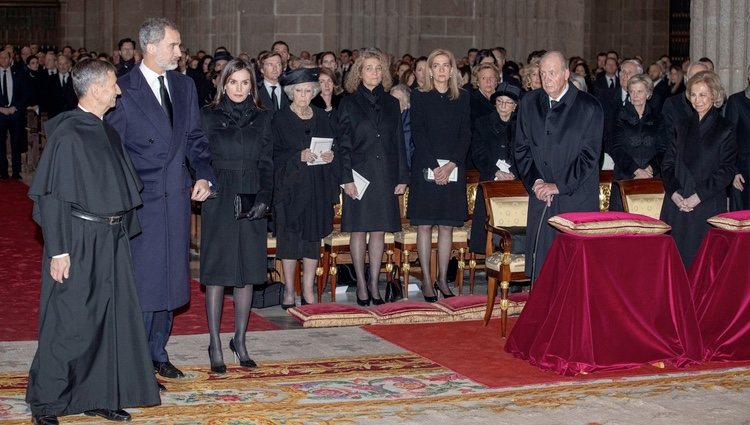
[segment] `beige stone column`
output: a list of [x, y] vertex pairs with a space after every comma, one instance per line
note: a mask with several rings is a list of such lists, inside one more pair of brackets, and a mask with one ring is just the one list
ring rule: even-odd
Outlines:
[[716, 70], [729, 95], [742, 90], [747, 86], [747, 69], [750, 62], [750, 3], [746, 0], [691, 0], [690, 56], [693, 61], [705, 56], [709, 58], [714, 62]]

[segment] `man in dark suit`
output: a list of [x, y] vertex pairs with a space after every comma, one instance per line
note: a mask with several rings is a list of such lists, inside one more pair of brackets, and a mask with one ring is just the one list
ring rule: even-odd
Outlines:
[[119, 41], [118, 44], [120, 59], [116, 66], [117, 74], [118, 78], [123, 76], [132, 70], [135, 66], [135, 52], [136, 42], [129, 38], [124, 38]]
[[[648, 74], [654, 85], [654, 94], [658, 96], [659, 100], [664, 101], [671, 95], [668, 78], [661, 63], [657, 61], [651, 64], [648, 68]], [[661, 110], [662, 105], [658, 105], [659, 109]]]
[[[117, 81], [123, 92], [115, 109], [106, 118], [118, 132], [144, 184], [142, 195], [143, 207], [137, 211], [143, 232], [132, 241], [131, 248], [135, 270], [136, 284], [155, 372], [165, 377], [174, 378], [185, 376], [170, 361], [165, 348], [172, 326], [173, 311], [189, 302], [189, 242], [190, 200], [203, 202], [211, 194], [210, 183], [216, 180], [211, 168], [208, 141], [202, 129], [195, 86], [191, 78], [174, 71], [181, 56], [180, 45], [180, 34], [175, 24], [165, 18], [150, 18], [141, 26], [139, 35], [144, 57], [140, 65]], [[191, 170], [196, 181], [191, 190]]]
[[289, 105], [289, 99], [283, 91], [279, 79], [283, 68], [282, 58], [279, 53], [269, 52], [261, 55], [259, 59], [260, 71], [263, 78], [262, 82], [258, 88], [258, 95], [263, 106], [270, 111], [277, 111], [283, 109]]
[[540, 61], [540, 72], [543, 89], [532, 91], [522, 98], [519, 105], [515, 152], [518, 173], [530, 193], [528, 215], [527, 241], [535, 241], [539, 227], [538, 240], [527, 244], [525, 274], [535, 278], [556, 235], [556, 230], [544, 222], [548, 218], [562, 213], [578, 211], [599, 211], [599, 179], [598, 172], [603, 130], [603, 113], [599, 102], [586, 92], [580, 91], [568, 82], [570, 74], [565, 57], [559, 52], [552, 51], [545, 54]]
[[48, 98], [46, 108], [49, 118], [51, 118], [62, 112], [74, 109], [77, 106], [78, 100], [73, 87], [72, 78], [70, 72], [72, 65], [71, 61], [67, 56], [59, 55], [57, 62], [57, 73], [48, 76], [46, 85], [47, 89], [46, 91]]
[[617, 60], [609, 56], [605, 61], [604, 72], [599, 73], [596, 78], [594, 86], [597, 94], [603, 94], [610, 91], [615, 91], [620, 85], [620, 83], [617, 75], [618, 65]]
[[6, 147], [6, 135], [10, 132], [11, 162], [12, 173], [11, 178], [21, 180], [21, 153], [25, 151], [25, 141], [24, 132], [26, 115], [27, 97], [30, 91], [24, 69], [18, 68], [12, 68], [10, 54], [4, 50], [0, 52], [0, 179], [8, 179], [8, 165]]
[[[683, 93], [678, 95], [672, 96], [666, 99], [663, 106], [662, 111], [665, 126], [672, 137], [676, 137], [676, 128], [682, 120], [689, 118], [694, 112], [692, 105], [685, 94]], [[699, 62], [692, 62], [688, 67], [685, 76], [685, 83], [696, 74], [703, 71], [707, 71], [711, 69], [708, 63]]]

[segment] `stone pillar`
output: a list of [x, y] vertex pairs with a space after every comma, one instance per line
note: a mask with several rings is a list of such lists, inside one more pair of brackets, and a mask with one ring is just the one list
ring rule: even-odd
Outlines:
[[691, 0], [690, 56], [693, 61], [705, 56], [709, 58], [715, 63], [715, 69], [729, 95], [744, 89], [747, 85], [748, 67], [750, 63], [750, 29], [748, 25], [750, 18], [750, 4], [745, 0]]

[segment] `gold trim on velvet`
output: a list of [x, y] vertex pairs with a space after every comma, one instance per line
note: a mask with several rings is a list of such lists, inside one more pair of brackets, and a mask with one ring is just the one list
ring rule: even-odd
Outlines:
[[555, 216], [548, 219], [548, 223], [562, 232], [581, 235], [609, 235], [632, 234], [664, 234], [672, 228], [662, 221], [623, 220], [595, 221], [580, 223], [574, 223], [559, 216]]
[[303, 328], [331, 327], [352, 326], [359, 326], [373, 324], [377, 321], [375, 317], [371, 312], [363, 313], [358, 313], [354, 312], [348, 313], [321, 313], [308, 315], [296, 308], [291, 308], [286, 311], [303, 322]]
[[730, 218], [722, 217], [717, 215], [706, 220], [708, 223], [718, 228], [733, 231], [750, 231], [750, 220], [738, 220]]

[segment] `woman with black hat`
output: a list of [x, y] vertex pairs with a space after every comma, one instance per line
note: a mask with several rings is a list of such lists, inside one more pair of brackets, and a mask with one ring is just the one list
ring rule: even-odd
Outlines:
[[[480, 181], [497, 180], [512, 180], [517, 178], [513, 157], [512, 145], [515, 132], [515, 111], [520, 95], [520, 88], [512, 84], [502, 83], [490, 97], [490, 101], [496, 112], [479, 118], [474, 123], [471, 145], [472, 158], [480, 173]], [[486, 212], [483, 194], [480, 187], [476, 195], [470, 240], [470, 251], [485, 254], [486, 233], [484, 229], [486, 216]]]
[[[333, 226], [333, 205], [337, 202], [339, 194], [337, 168], [333, 163], [336, 146], [334, 129], [324, 110], [310, 106], [310, 101], [320, 92], [318, 68], [299, 68], [283, 74], [279, 80], [286, 94], [291, 101], [290, 105], [276, 112], [272, 121], [274, 152], [274, 168], [275, 172], [273, 210], [277, 236], [277, 258], [281, 259], [284, 274], [285, 292], [282, 307], [286, 309], [295, 305], [294, 290], [294, 273], [297, 260], [303, 259], [302, 304], [312, 303], [315, 299], [313, 287], [320, 250], [321, 239], [331, 233]], [[334, 140], [331, 148], [317, 153], [310, 149], [312, 137]]]

